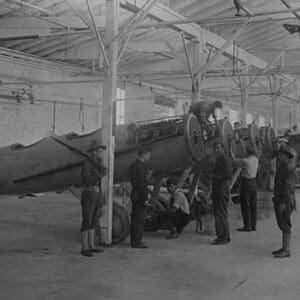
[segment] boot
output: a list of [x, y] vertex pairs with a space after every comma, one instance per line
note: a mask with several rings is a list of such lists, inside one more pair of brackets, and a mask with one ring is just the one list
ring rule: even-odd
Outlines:
[[290, 247], [291, 235], [290, 233], [283, 233], [282, 239], [283, 243], [283, 249], [287, 251], [290, 251]]
[[82, 245], [81, 254], [84, 256], [88, 257], [92, 257], [93, 255], [91, 251], [88, 246], [88, 231], [85, 231], [81, 232], [81, 241]]
[[217, 237], [211, 244], [216, 245], [221, 245], [226, 244], [230, 242], [230, 237], [221, 238]]
[[252, 230], [249, 228], [243, 227], [238, 229], [237, 230], [237, 231], [244, 232], [249, 232]]
[[179, 235], [175, 226], [174, 225], [170, 231], [170, 234], [165, 238], [167, 239], [176, 239], [180, 236]]
[[103, 252], [103, 249], [99, 247], [96, 247], [94, 243], [95, 229], [90, 229], [88, 232], [88, 237], [89, 247], [90, 251], [95, 253], [99, 253]]
[[284, 250], [285, 249], [281, 248], [280, 249], [273, 251], [272, 252], [273, 255], [278, 254]]
[[278, 252], [275, 254], [274, 255], [275, 258], [282, 258], [289, 257], [291, 256], [290, 249], [290, 245], [291, 235], [292, 234], [283, 232], [282, 237], [282, 250], [279, 252]]
[[176, 232], [172, 233], [172, 232], [165, 238], [168, 239], [177, 239], [179, 236], [180, 235]]

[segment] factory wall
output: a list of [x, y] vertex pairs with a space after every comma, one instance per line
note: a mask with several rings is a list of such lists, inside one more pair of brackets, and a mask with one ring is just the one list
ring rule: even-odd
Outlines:
[[[49, 135], [51, 131], [58, 135], [65, 134], [73, 131], [79, 134], [87, 133], [92, 131], [101, 126], [101, 109], [102, 87], [99, 83], [78, 83], [74, 84], [50, 84], [34, 85], [30, 87], [26, 85], [8, 85], [0, 87], [0, 129], [0, 146], [5, 146], [15, 143], [30, 144]], [[143, 87], [138, 87], [128, 84], [118, 89], [117, 120], [119, 124], [168, 116], [174, 114], [174, 110], [154, 104], [154, 99], [151, 90]], [[16, 95], [20, 95], [19, 99]]]
[[141, 85], [126, 84], [122, 87], [125, 89], [126, 98], [125, 113], [125, 123], [129, 123], [133, 122], [149, 120], [157, 118], [162, 118], [176, 115], [175, 108], [168, 107], [155, 104], [155, 94], [150, 87], [146, 87]]

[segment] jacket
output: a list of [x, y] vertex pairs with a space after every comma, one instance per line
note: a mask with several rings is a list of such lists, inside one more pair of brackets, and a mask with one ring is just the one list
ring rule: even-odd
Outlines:
[[277, 170], [275, 178], [274, 191], [274, 199], [277, 204], [287, 204], [292, 205], [292, 208], [295, 208], [295, 200], [294, 179], [295, 173], [293, 168], [289, 167], [289, 165], [283, 162], [279, 165], [279, 166]]

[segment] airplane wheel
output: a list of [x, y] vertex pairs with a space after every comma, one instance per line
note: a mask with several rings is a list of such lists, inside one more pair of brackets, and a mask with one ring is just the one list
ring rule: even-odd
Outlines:
[[122, 242], [126, 239], [130, 232], [130, 223], [129, 219], [128, 214], [123, 206], [122, 206], [117, 203], [113, 203], [113, 225], [112, 240], [113, 244], [118, 244]]

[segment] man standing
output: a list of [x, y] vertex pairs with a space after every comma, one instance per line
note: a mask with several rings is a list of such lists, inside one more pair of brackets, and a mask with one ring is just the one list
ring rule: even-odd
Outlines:
[[92, 257], [94, 253], [104, 252], [101, 248], [96, 247], [94, 243], [95, 230], [98, 226], [101, 213], [102, 200], [101, 193], [101, 178], [107, 174], [107, 170], [102, 163], [102, 159], [103, 151], [106, 147], [97, 143], [97, 141], [93, 140], [88, 151], [89, 160], [84, 163], [81, 174], [83, 186], [83, 190], [81, 198], [82, 214], [81, 235], [82, 247], [81, 254], [88, 257]]
[[257, 213], [257, 187], [256, 176], [259, 162], [257, 157], [252, 146], [247, 146], [245, 151], [248, 157], [241, 159], [236, 159], [233, 152], [231, 150], [231, 155], [233, 159], [233, 166], [242, 168], [241, 174], [240, 195], [241, 212], [242, 214], [244, 226], [237, 231], [245, 232], [256, 231]]
[[131, 247], [136, 248], [149, 248], [142, 240], [143, 238], [144, 226], [146, 215], [146, 207], [148, 199], [148, 188], [149, 172], [146, 164], [151, 158], [151, 151], [147, 146], [142, 146], [137, 150], [138, 155], [138, 159], [130, 165], [129, 169], [131, 185], [132, 185], [131, 200], [132, 204], [131, 223]]
[[165, 238], [170, 239], [176, 239], [183, 230], [190, 220], [190, 210], [188, 201], [183, 192], [176, 188], [176, 181], [169, 179], [167, 181], [167, 189], [171, 196], [170, 199], [170, 205], [166, 210], [159, 213], [158, 219], [162, 226], [170, 231], [170, 234]]
[[276, 251], [271, 252], [275, 258], [282, 258], [291, 256], [290, 250], [291, 230], [291, 216], [292, 212], [295, 208], [294, 176], [295, 170], [295, 166], [293, 163], [293, 158], [297, 157], [295, 150], [287, 146], [282, 146], [277, 154], [278, 156], [277, 160], [278, 164], [278, 167], [276, 172], [274, 190], [274, 196], [273, 200], [275, 213], [278, 226], [282, 232], [282, 248]]
[[230, 181], [233, 175], [233, 171], [230, 160], [225, 153], [223, 146], [223, 140], [220, 138], [216, 138], [213, 142], [213, 149], [216, 156], [216, 160], [213, 171], [212, 186], [212, 195], [213, 211], [215, 223], [215, 229], [217, 238], [213, 242], [214, 245], [227, 244], [230, 240], [230, 236], [227, 210], [230, 197]]

